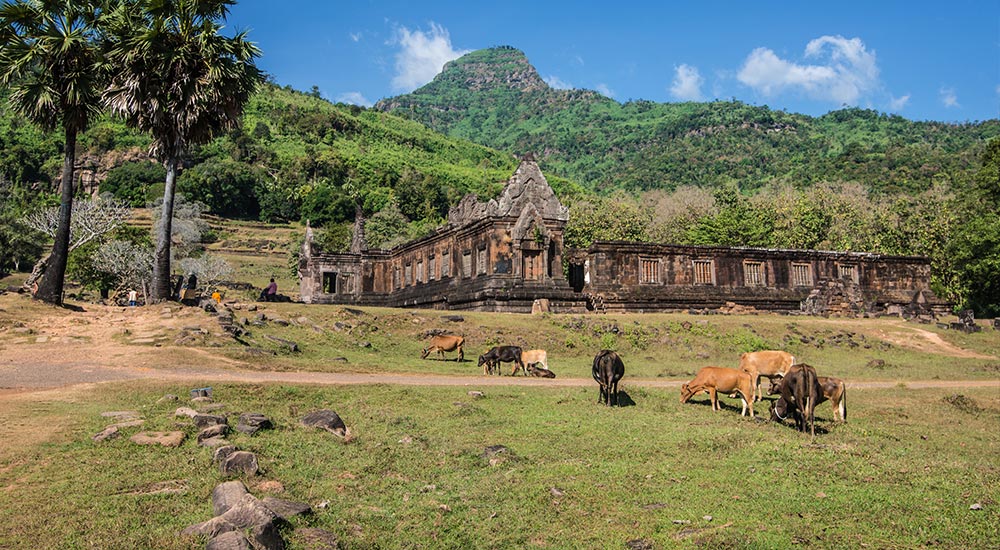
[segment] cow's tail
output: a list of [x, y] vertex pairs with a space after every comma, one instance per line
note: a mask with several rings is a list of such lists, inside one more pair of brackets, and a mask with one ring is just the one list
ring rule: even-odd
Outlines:
[[846, 389], [845, 383], [841, 388], [841, 393], [839, 405], [840, 414], [842, 422], [846, 423], [847, 421], [846, 414], [847, 416], [847, 406], [846, 402], [847, 398]]

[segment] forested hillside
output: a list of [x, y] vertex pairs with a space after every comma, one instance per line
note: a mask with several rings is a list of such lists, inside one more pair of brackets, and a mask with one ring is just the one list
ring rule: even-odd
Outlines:
[[985, 141], [1000, 134], [1000, 121], [964, 124], [910, 121], [900, 117], [852, 107], [815, 118], [732, 101], [701, 103], [658, 103], [640, 100], [623, 104], [592, 91], [550, 89], [521, 51], [506, 46], [472, 52], [446, 65], [444, 70], [430, 83], [412, 93], [380, 101], [376, 108], [410, 117], [444, 133], [503, 150], [538, 153], [549, 171], [563, 175], [592, 189], [671, 190], [683, 185], [712, 186], [735, 182], [746, 192], [774, 182], [788, 182], [799, 188], [820, 181], [859, 181], [871, 190], [917, 192], [929, 189], [937, 178], [952, 178], [976, 169]]

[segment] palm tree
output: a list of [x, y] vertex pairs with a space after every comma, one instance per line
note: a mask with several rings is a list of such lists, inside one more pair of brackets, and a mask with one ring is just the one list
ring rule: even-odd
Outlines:
[[244, 106], [263, 79], [262, 73], [254, 64], [261, 51], [241, 32], [230, 38], [219, 34], [233, 0], [126, 0], [111, 17], [110, 47], [107, 54], [111, 73], [111, 82], [104, 98], [112, 112], [122, 116], [128, 125], [152, 134], [151, 154], [164, 163], [167, 171], [160, 229], [157, 235], [152, 291], [154, 301], [168, 299], [170, 295], [170, 253], [176, 176], [183, 156], [191, 145], [204, 143], [238, 124]]
[[99, 112], [101, 83], [100, 54], [97, 38], [99, 9], [94, 3], [83, 0], [18, 0], [0, 5], [0, 84], [10, 88], [9, 100], [13, 108], [28, 119], [51, 131], [62, 125], [65, 139], [58, 226], [52, 253], [36, 267], [35, 279], [44, 270], [35, 298], [54, 304], [61, 304], [69, 246], [74, 184], [74, 166], [77, 134], [87, 128], [91, 119]]

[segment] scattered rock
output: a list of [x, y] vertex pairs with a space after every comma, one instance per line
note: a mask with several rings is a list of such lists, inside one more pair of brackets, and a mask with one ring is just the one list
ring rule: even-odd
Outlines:
[[269, 429], [273, 427], [271, 420], [261, 413], [244, 413], [240, 415], [238, 424], [236, 430], [249, 435], [253, 435], [259, 431], [265, 429]]
[[208, 438], [198, 442], [198, 445], [203, 447], [210, 448], [217, 448], [221, 447], [230, 446], [231, 442], [220, 436]]
[[185, 417], [193, 418], [198, 415], [198, 412], [191, 408], [187, 407], [181, 407], [175, 410], [175, 417], [187, 416]]
[[981, 503], [974, 503], [968, 508], [971, 510], [982, 510], [982, 506]]
[[485, 458], [490, 458], [496, 456], [500, 454], [506, 453], [510, 450], [503, 445], [493, 445], [485, 448], [482, 456]]
[[287, 521], [296, 516], [312, 513], [312, 508], [307, 504], [271, 497], [266, 497], [261, 501], [267, 508], [280, 518]]
[[560, 497], [564, 496], [564, 492], [556, 487], [552, 487], [551, 489], [550, 487], [550, 494], [555, 497]]
[[216, 425], [211, 425], [201, 430], [197, 436], [197, 442], [200, 444], [207, 439], [216, 438], [226, 435], [229, 431], [229, 427], [225, 424], [214, 424]]
[[241, 530], [249, 533], [249, 538], [253, 547], [268, 549], [284, 549], [284, 541], [278, 532], [275, 522], [277, 517], [257, 499], [250, 494], [246, 494], [223, 514], [200, 524], [192, 525], [182, 531], [182, 535], [204, 535], [214, 538], [223, 533], [233, 531]]
[[441, 319], [446, 321], [458, 323], [460, 322], [464, 322], [464, 317], [461, 315], [446, 315], [441, 317]]
[[702, 519], [705, 521], [710, 522], [714, 519], [713, 516], [709, 515], [705, 515]]
[[142, 445], [160, 445], [168, 447], [179, 447], [185, 438], [184, 432], [178, 431], [172, 431], [170, 432], [140, 432], [132, 436], [129, 441]]
[[339, 543], [337, 538], [334, 534], [319, 528], [301, 528], [294, 531], [294, 540], [298, 543], [297, 547], [306, 548], [310, 550], [339, 550]]
[[220, 463], [224, 462], [231, 454], [235, 453], [239, 449], [233, 445], [227, 445], [225, 446], [221, 446], [216, 448], [213, 455], [213, 462]]
[[626, 547], [631, 550], [652, 550], [654, 547], [654, 542], [647, 539], [634, 539], [626, 542]]
[[671, 521], [673, 524], [682, 525], [686, 525], [691, 523], [690, 520], [686, 520], [676, 519]]
[[100, 442], [116, 438], [120, 435], [119, 430], [116, 426], [112, 425], [107, 427], [101, 432], [93, 436], [92, 440], [96, 442]]
[[413, 443], [413, 439], [410, 435], [405, 435], [397, 442], [405, 445], [409, 445]]
[[293, 341], [265, 334], [264, 337], [267, 339], [280, 344], [282, 348], [294, 353], [300, 351], [299, 347], [297, 343]]
[[220, 471], [223, 476], [237, 475], [256, 476], [259, 472], [259, 467], [258, 460], [255, 454], [247, 451], [234, 451], [223, 460], [220, 465]]
[[221, 534], [209, 540], [206, 546], [206, 550], [254, 550], [250, 542], [245, 535], [236, 531], [230, 531]]
[[476, 399], [482, 398], [485, 397], [484, 393], [480, 391], [476, 391], [472, 390], [474, 391], [468, 391], [467, 394], [472, 397]]
[[172, 394], [166, 394], [157, 401], [158, 405], [160, 403], [172, 402], [180, 400], [178, 399], [180, 398], [176, 395]]
[[356, 309], [352, 308], [346, 307], [342, 309], [344, 310], [343, 311], [351, 314], [357, 316], [363, 315], [365, 313], [361, 310]]
[[235, 480], [225, 482], [218, 485], [213, 489], [211, 497], [214, 515], [218, 516], [223, 514], [240, 502], [244, 495], [250, 494], [242, 481]]
[[126, 420], [131, 420], [140, 418], [142, 416], [136, 411], [111, 411], [107, 412], [102, 412], [100, 416], [107, 418], [112, 418]]
[[199, 413], [192, 417], [195, 424], [198, 428], [203, 429], [210, 426], [227, 424], [227, 417], [220, 415], [203, 414]]
[[341, 437], [346, 437], [346, 426], [337, 413], [331, 410], [324, 409], [309, 413], [301, 419], [301, 424], [307, 427], [312, 427], [322, 429]]

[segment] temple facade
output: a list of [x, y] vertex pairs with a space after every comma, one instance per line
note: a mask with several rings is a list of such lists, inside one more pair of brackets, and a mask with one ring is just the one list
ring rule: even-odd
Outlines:
[[930, 265], [928, 258], [844, 252], [689, 246], [627, 242], [596, 242], [586, 249], [565, 249], [563, 237], [569, 211], [558, 200], [535, 161], [526, 160], [521, 163], [498, 198], [483, 202], [471, 194], [450, 210], [448, 224], [432, 234], [388, 250], [363, 250], [353, 253], [326, 253], [313, 249], [312, 232], [308, 228], [299, 263], [300, 291], [303, 302], [487, 311], [530, 312], [534, 308], [558, 313], [613, 310], [643, 312], [719, 308], [731, 304], [765, 310], [860, 314], [919, 309], [944, 311], [948, 304], [934, 296], [929, 287]]

